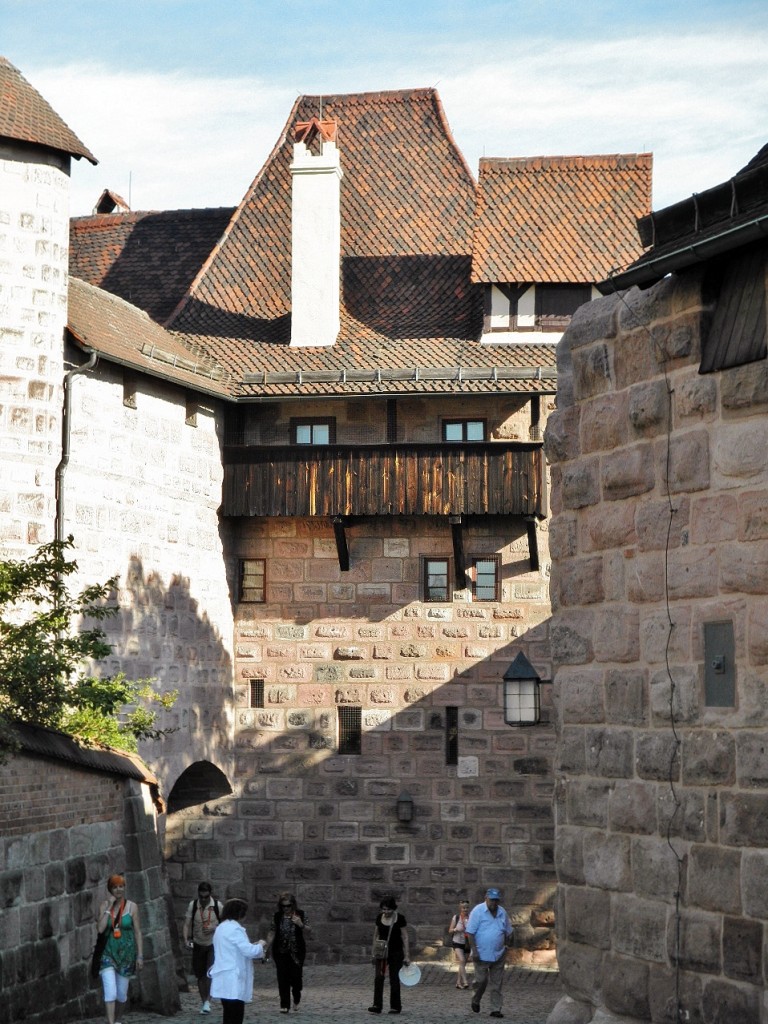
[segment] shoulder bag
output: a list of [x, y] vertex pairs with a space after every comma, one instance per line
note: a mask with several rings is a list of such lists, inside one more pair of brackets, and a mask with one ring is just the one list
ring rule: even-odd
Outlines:
[[393, 926], [397, 919], [397, 911], [389, 927], [386, 939], [378, 938], [374, 938], [372, 946], [372, 957], [377, 960], [386, 960], [388, 956], [388, 947]]

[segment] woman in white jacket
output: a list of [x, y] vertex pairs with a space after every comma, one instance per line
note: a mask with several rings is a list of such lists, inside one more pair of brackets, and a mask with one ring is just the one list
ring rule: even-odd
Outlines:
[[242, 899], [230, 899], [224, 903], [219, 925], [213, 935], [214, 961], [209, 973], [211, 980], [211, 997], [221, 999], [223, 1011], [223, 1024], [243, 1024], [245, 1002], [252, 1001], [253, 989], [253, 959], [264, 959], [265, 943], [263, 939], [251, 944], [241, 922], [246, 916], [248, 904]]

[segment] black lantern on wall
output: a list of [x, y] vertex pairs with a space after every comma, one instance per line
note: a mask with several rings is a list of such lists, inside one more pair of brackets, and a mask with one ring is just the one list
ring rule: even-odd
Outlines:
[[399, 822], [407, 823], [412, 820], [414, 808], [413, 799], [407, 791], [403, 790], [400, 794], [397, 800], [397, 817]]
[[503, 676], [504, 694], [504, 722], [509, 725], [534, 725], [540, 721], [540, 678], [529, 661], [520, 651]]

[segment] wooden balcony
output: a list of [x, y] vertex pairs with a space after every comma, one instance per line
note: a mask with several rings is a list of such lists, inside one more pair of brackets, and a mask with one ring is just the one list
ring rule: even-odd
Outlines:
[[226, 447], [222, 512], [227, 516], [336, 517], [340, 516], [511, 515], [544, 517], [547, 513], [544, 480], [544, 458], [540, 443], [489, 442], [466, 444], [423, 444]]

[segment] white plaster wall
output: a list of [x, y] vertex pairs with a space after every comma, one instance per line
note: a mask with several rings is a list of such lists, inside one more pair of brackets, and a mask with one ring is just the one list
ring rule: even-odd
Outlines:
[[340, 270], [340, 181], [342, 176], [339, 155], [334, 142], [324, 142], [321, 155], [314, 156], [302, 142], [294, 145], [294, 158], [292, 166], [292, 239], [291, 346], [325, 346], [334, 344], [339, 332]]
[[66, 288], [67, 280], [69, 196], [68, 158], [58, 162], [45, 152], [21, 160], [11, 146], [0, 150], [0, 557], [26, 557], [36, 544], [53, 539], [55, 470], [60, 454], [60, 422], [62, 347], [67, 308]]

